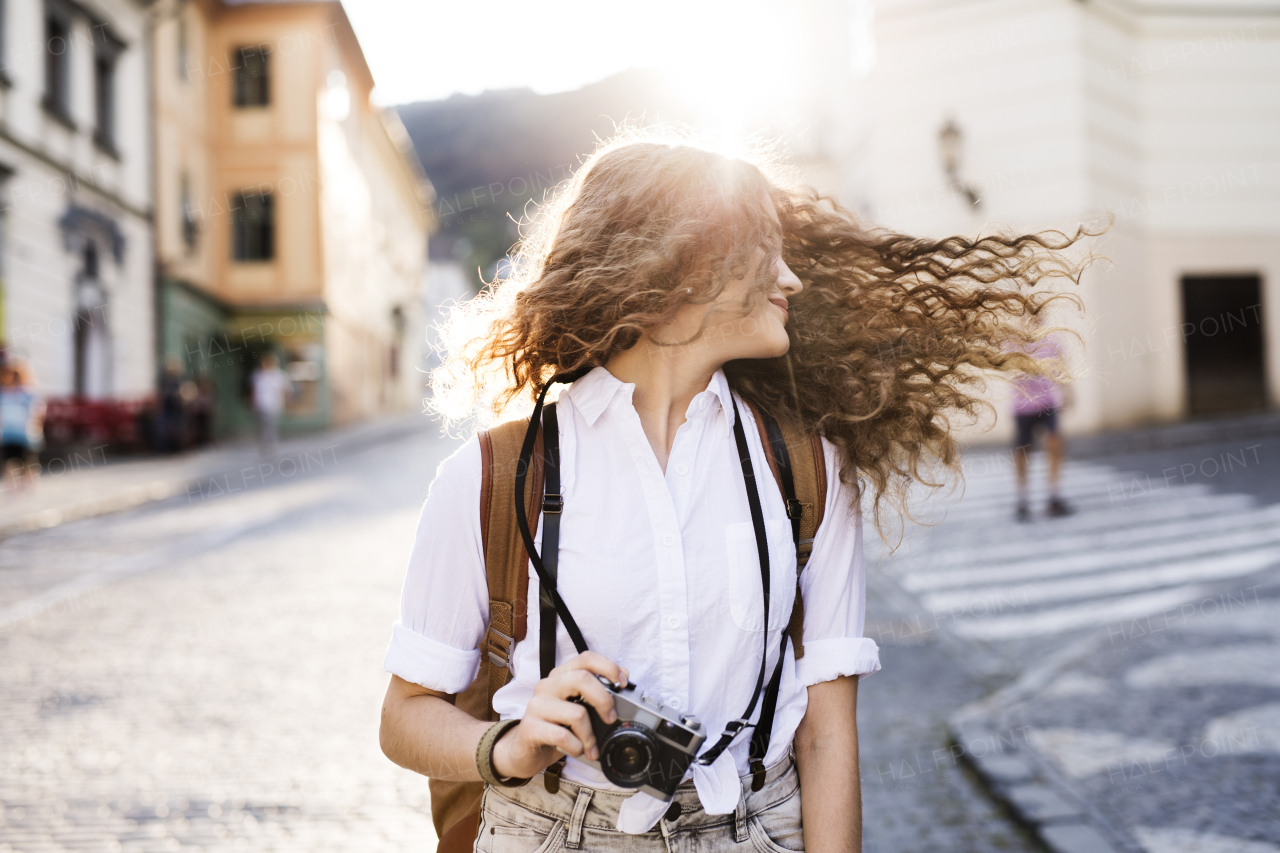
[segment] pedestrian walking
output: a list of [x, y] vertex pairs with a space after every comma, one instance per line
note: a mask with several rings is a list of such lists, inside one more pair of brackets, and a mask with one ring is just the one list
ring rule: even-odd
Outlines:
[[211, 443], [213, 436], [214, 404], [213, 384], [207, 373], [201, 373], [195, 381], [193, 395], [188, 407], [191, 428], [190, 432], [192, 444], [198, 447]]
[[381, 744], [391, 761], [431, 777], [433, 814], [443, 850], [741, 851], [748, 840], [756, 850], [861, 850], [861, 809], [856, 712], [859, 679], [880, 669], [877, 644], [864, 636], [863, 498], [882, 530], [932, 465], [958, 466], [957, 443], [946, 427], [947, 412], [976, 413], [983, 403], [962, 381], [973, 367], [1003, 373], [1038, 369], [1034, 360], [1003, 345], [1028, 339], [1012, 318], [1049, 298], [1031, 290], [1051, 266], [1072, 271], [1059, 254], [1085, 232], [923, 240], [877, 228], [787, 176], [768, 156], [729, 157], [687, 138], [638, 133], [602, 144], [546, 208], [521, 245], [512, 276], [455, 312], [444, 335], [450, 350], [431, 378], [434, 410], [456, 420], [476, 413], [494, 423], [441, 463], [420, 517], [385, 666], [392, 676], [383, 706]]
[[[1060, 491], [1061, 472], [1065, 449], [1059, 425], [1059, 414], [1068, 402], [1070, 389], [1057, 381], [1051, 373], [1022, 373], [1014, 378], [1013, 408], [1016, 430], [1013, 452], [1017, 498], [1015, 517], [1021, 523], [1031, 519], [1029, 495], [1029, 458], [1036, 434], [1042, 434], [1047, 460], [1047, 478], [1049, 494], [1046, 512], [1050, 517], [1061, 517], [1074, 513], [1074, 508], [1062, 498]], [[1023, 347], [1035, 360], [1060, 362], [1063, 354], [1057, 337], [1050, 336]], [[1040, 314], [1031, 314], [1026, 319], [1027, 328], [1033, 334], [1044, 325]]]
[[287, 374], [279, 366], [278, 358], [273, 351], [267, 351], [262, 354], [259, 368], [252, 374], [252, 391], [253, 405], [259, 428], [260, 451], [264, 457], [271, 457], [276, 451], [279, 435], [279, 419], [285, 405], [286, 395], [293, 395], [293, 385]]
[[166, 360], [159, 384], [156, 434], [157, 450], [162, 453], [177, 453], [185, 447], [187, 438], [186, 407], [183, 392], [185, 382], [182, 362], [176, 357], [170, 356]]
[[38, 452], [43, 448], [43, 424], [45, 408], [42, 398], [36, 393], [34, 380], [28, 367], [18, 362], [6, 361], [0, 368], [0, 463], [3, 467], [3, 477], [10, 489], [21, 490], [37, 484], [39, 471]]

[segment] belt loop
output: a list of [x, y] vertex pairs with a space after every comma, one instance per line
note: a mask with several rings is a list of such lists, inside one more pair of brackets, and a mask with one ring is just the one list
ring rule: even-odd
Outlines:
[[581, 848], [582, 831], [586, 813], [593, 794], [593, 789], [582, 785], [579, 790], [567, 831], [565, 847], [571, 849], [577, 849]]
[[745, 795], [740, 789], [740, 794], [739, 801], [733, 815], [733, 833], [735, 842], [740, 843], [749, 840], [749, 833], [747, 821], [747, 815]]

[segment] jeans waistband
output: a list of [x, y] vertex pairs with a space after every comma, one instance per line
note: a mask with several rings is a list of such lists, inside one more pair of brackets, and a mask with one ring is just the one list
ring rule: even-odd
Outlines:
[[[544, 774], [540, 773], [525, 785], [518, 788], [503, 788], [488, 786], [486, 796], [498, 797], [551, 820], [570, 820], [581, 800], [587, 800], [586, 811], [578, 818], [583, 826], [598, 829], [615, 830], [620, 807], [633, 793], [591, 788], [568, 780], [561, 780], [558, 792], [553, 794], [545, 790]], [[737, 818], [750, 816], [788, 798], [798, 789], [799, 781], [792, 752], [765, 769], [765, 782], [760, 791], [752, 791], [752, 775], [740, 776], [742, 791]], [[683, 828], [706, 827], [728, 824], [735, 820], [735, 814], [709, 815], [704, 812], [693, 783], [689, 780], [677, 788], [672, 801], [681, 807], [681, 815], [667, 825]], [[582, 792], [588, 793], [590, 798], [579, 798]]]

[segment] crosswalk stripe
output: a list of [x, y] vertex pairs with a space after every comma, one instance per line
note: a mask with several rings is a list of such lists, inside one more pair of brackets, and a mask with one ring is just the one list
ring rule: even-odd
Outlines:
[[[964, 501], [945, 504], [940, 501], [932, 506], [926, 501], [922, 506], [934, 511], [945, 511], [949, 520], [976, 520], [984, 518], [998, 519], [1002, 521], [1010, 520], [1017, 500], [1012, 493], [1000, 498], [994, 498], [972, 502]], [[1096, 490], [1084, 490], [1073, 488], [1064, 490], [1062, 496], [1071, 502], [1084, 506], [1102, 509], [1118, 509], [1119, 505], [1129, 500], [1117, 500], [1115, 491], [1106, 489]], [[1192, 484], [1150, 493], [1146, 500], [1182, 500], [1207, 497], [1213, 493], [1209, 487], [1202, 484]]]
[[926, 595], [921, 600], [931, 611], [950, 611], [959, 606], [971, 609], [978, 602], [1009, 602], [1028, 606], [1071, 599], [1087, 598], [1150, 589], [1201, 580], [1217, 580], [1248, 575], [1280, 562], [1280, 554], [1275, 549], [1270, 548], [1195, 560], [1182, 561], [1159, 566], [1062, 580], [1045, 581], [1014, 586], [1005, 585], [970, 588]]
[[1085, 603], [1015, 615], [965, 619], [956, 622], [955, 629], [957, 633], [970, 638], [986, 640], [1007, 640], [1025, 637], [1058, 633], [1069, 630], [1087, 627], [1099, 627], [1110, 623], [1139, 618], [1166, 611], [1208, 595], [1209, 586], [1193, 584], [1160, 591], [1123, 596], [1103, 602], [1092, 601]]
[[[1004, 511], [1011, 507], [1015, 499], [1013, 492], [1007, 489], [1001, 492], [976, 494], [971, 490], [966, 490], [962, 493], [945, 491], [922, 494], [917, 498], [916, 505], [922, 509], [971, 512], [975, 513], [997, 510]], [[1116, 482], [1112, 480], [1100, 480], [1096, 483], [1084, 484], [1072, 480], [1069, 487], [1070, 495], [1078, 499], [1108, 499], [1108, 496], [1116, 494]]]
[[1151, 540], [1194, 537], [1267, 523], [1280, 522], [1280, 505], [1242, 511], [1250, 502], [1247, 498], [1242, 501], [1231, 501], [1233, 511], [1214, 513], [1197, 519], [1197, 525], [1188, 525], [1185, 520], [1168, 520], [1164, 523], [1147, 526], [1118, 525], [1111, 528], [1037, 539], [995, 544], [985, 547], [980, 557], [967, 550], [940, 550], [931, 557], [934, 568], [967, 566], [979, 561], [988, 564], [1046, 556], [1083, 547], [1105, 547], [1128, 542], [1133, 544]]
[[[890, 553], [871, 537], [867, 554], [937, 617], [945, 617], [959, 635], [984, 640], [1009, 640], [1101, 626], [1107, 623], [1152, 615], [1208, 594], [1212, 583], [1254, 574], [1280, 565], [1280, 505], [1259, 506], [1251, 495], [1215, 493], [1206, 483], [1181, 483], [1089, 462], [1064, 467], [1062, 494], [1078, 511], [1069, 517], [1018, 525], [1012, 517], [1016, 498], [1011, 467], [969, 476], [963, 496], [942, 496], [917, 504], [917, 517], [930, 518], [937, 524], [911, 531], [899, 549]], [[1044, 465], [1032, 469], [1033, 482], [1043, 482]], [[1043, 490], [1035, 490], [1036, 501], [1043, 499]]]
[[[1093, 514], [1087, 512], [1051, 521], [1054, 538], [1138, 529], [1152, 521], [1168, 521], [1207, 518], [1245, 511], [1253, 507], [1255, 501], [1247, 495], [1213, 495], [1189, 501], [1172, 501], [1156, 505], [1149, 504], [1113, 513]], [[951, 531], [949, 526], [945, 529], [916, 530], [893, 555], [888, 552], [887, 547], [873, 536], [867, 539], [867, 555], [874, 559], [893, 559], [893, 571], [907, 571], [917, 567], [908, 559], [915, 556], [933, 561], [940, 555], [959, 550], [967, 554], [974, 553], [972, 547], [986, 549], [994, 537], [992, 530], [965, 526], [962, 531]], [[1003, 528], [998, 535], [1004, 541], [1013, 540], [1013, 544], [1034, 546], [1045, 540], [1045, 524], [1035, 524], [1018, 527], [1006, 516], [1003, 520]], [[929, 569], [938, 564], [930, 562]]]
[[985, 568], [911, 573], [902, 578], [902, 585], [912, 592], [1015, 580], [1034, 580], [1056, 575], [1080, 574], [1118, 567], [1183, 559], [1194, 556], [1266, 546], [1280, 547], [1280, 528], [1268, 526], [1261, 529], [1197, 540], [1193, 542], [1179, 541], [1165, 544], [1091, 551], [1041, 560], [1028, 560]]
[[934, 527], [914, 529], [903, 547], [912, 551], [935, 551], [965, 543], [987, 545], [994, 539], [998, 541], [1037, 541], [1049, 534], [1056, 536], [1110, 529], [1124, 529], [1144, 524], [1178, 518], [1200, 517], [1234, 511], [1253, 506], [1253, 501], [1246, 496], [1180, 494], [1157, 502], [1148, 502], [1129, 507], [1096, 507], [1077, 504], [1077, 514], [1051, 520], [1039, 519], [1023, 526], [1014, 522], [1012, 501], [1003, 511], [982, 517], [965, 517], [950, 513]]

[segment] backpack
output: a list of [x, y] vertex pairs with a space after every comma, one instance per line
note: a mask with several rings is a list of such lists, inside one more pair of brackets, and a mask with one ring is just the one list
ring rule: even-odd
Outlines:
[[[514, 495], [517, 461], [529, 422], [527, 418], [505, 422], [479, 434], [482, 463], [482, 482], [479, 512], [489, 594], [490, 624], [482, 644], [479, 672], [474, 682], [455, 698], [455, 706], [480, 720], [498, 721], [492, 707], [492, 696], [510, 680], [509, 660], [516, 643], [526, 636], [529, 577], [529, 562], [516, 521]], [[797, 547], [797, 575], [807, 562], [824, 511], [827, 487], [825, 461], [820, 436], [806, 433], [789, 423], [780, 424], [751, 405], [770, 469], [784, 496]], [[477, 834], [483, 782], [457, 782], [429, 779], [432, 815], [439, 841], [437, 853], [471, 851]], [[543, 435], [538, 429], [528, 478], [526, 508], [530, 529], [536, 529], [542, 507], [543, 479]], [[797, 659], [803, 656], [803, 606], [798, 581], [795, 602], [787, 630]]]

